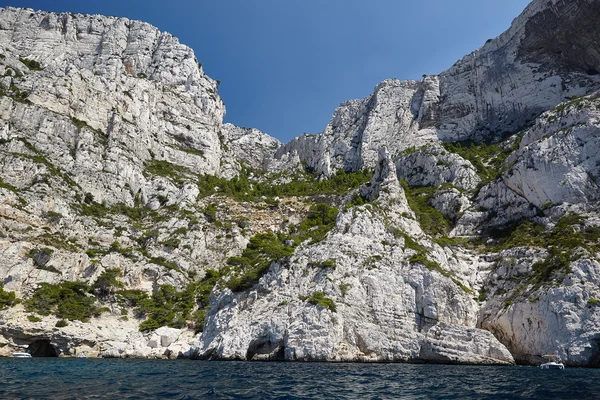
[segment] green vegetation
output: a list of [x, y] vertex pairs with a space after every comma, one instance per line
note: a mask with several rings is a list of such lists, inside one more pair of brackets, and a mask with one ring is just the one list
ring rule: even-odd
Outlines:
[[197, 282], [191, 283], [188, 289], [194, 292], [196, 298], [197, 310], [192, 315], [192, 321], [194, 325], [196, 333], [198, 333], [202, 331], [207, 309], [209, 305], [209, 299], [211, 291], [222, 276], [218, 270], [207, 270], [203, 279]]
[[7, 308], [11, 307], [17, 303], [16, 294], [12, 291], [8, 291], [4, 290], [4, 284], [0, 282], [0, 310], [3, 310]]
[[339, 287], [342, 297], [345, 297], [348, 291], [352, 286], [351, 284], [346, 283], [342, 283], [338, 285], [340, 286]]
[[63, 217], [64, 216], [60, 213], [51, 211], [46, 211], [48, 212], [44, 213], [43, 217], [49, 221], [50, 223], [55, 224], [59, 223]]
[[18, 194], [18, 189], [15, 187], [9, 184], [4, 182], [4, 181], [0, 176], [0, 188], [3, 188], [8, 190], [16, 194], [17, 192]]
[[171, 285], [161, 285], [154, 294], [150, 296], [145, 292], [138, 290], [119, 290], [116, 294], [117, 303], [122, 307], [133, 308], [137, 318], [147, 318], [140, 326], [141, 331], [152, 330], [162, 326], [180, 328], [191, 325], [197, 332], [201, 332], [211, 291], [221, 276], [220, 272], [213, 270], [208, 270], [202, 280], [190, 283], [184, 290], [178, 291]]
[[246, 290], [255, 284], [268, 270], [272, 262], [285, 257], [291, 256], [294, 251], [294, 247], [286, 245], [283, 240], [273, 233], [269, 233], [259, 234], [251, 238], [249, 243], [240, 257], [232, 257], [227, 260], [228, 265], [235, 268], [239, 272], [231, 277], [227, 283], [228, 288], [235, 292]]
[[60, 177], [66, 183], [73, 188], [79, 188], [79, 186], [76, 182], [47, 159], [43, 152], [39, 151], [35, 146], [23, 138], [17, 138], [13, 140], [17, 140], [22, 142], [24, 146], [31, 154], [25, 153], [12, 153], [13, 155], [24, 158], [28, 159], [36, 163], [41, 164], [45, 166], [47, 170], [49, 175], [54, 176]]
[[122, 227], [115, 227], [113, 221], [105, 220], [113, 216], [123, 216], [129, 219], [135, 231], [142, 231], [148, 224], [153, 224], [170, 219], [174, 213], [178, 213], [180, 219], [188, 219], [197, 222], [197, 217], [189, 211], [179, 209], [178, 205], [163, 206], [158, 210], [154, 211], [147, 208], [140, 201], [138, 195], [134, 200], [134, 206], [129, 206], [123, 203], [118, 203], [110, 205], [96, 202], [90, 193], [86, 193], [83, 202], [73, 205], [73, 208], [78, 211], [80, 215], [87, 216], [93, 218], [97, 224], [111, 228], [115, 228], [115, 236], [119, 236], [126, 229]]
[[30, 70], [35, 71], [42, 71], [43, 69], [40, 64], [40, 63], [34, 60], [32, 60], [24, 58], [19, 57], [19, 61], [20, 61], [30, 69]]
[[122, 283], [116, 279], [122, 275], [118, 269], [108, 269], [103, 272], [92, 286], [82, 282], [63, 282], [56, 284], [41, 283], [30, 298], [25, 301], [25, 307], [28, 312], [34, 312], [41, 315], [48, 315], [52, 314], [59, 318], [67, 320], [79, 320], [85, 322], [89, 321], [91, 317], [100, 315], [106, 308], [100, 308], [96, 305], [97, 299], [94, 294], [105, 297], [116, 289], [122, 287]]
[[[29, 94], [27, 91], [23, 91], [16, 86], [15, 84], [11, 84], [9, 88], [0, 82], [0, 97], [11, 97], [14, 101], [27, 104], [31, 103], [27, 98]], [[9, 69], [7, 73], [11, 71]]]
[[482, 185], [489, 182], [499, 176], [504, 170], [504, 164], [508, 156], [518, 148], [520, 140], [515, 140], [515, 142], [510, 146], [505, 143], [485, 144], [487, 143], [476, 143], [471, 141], [454, 143], [444, 143], [443, 146], [448, 151], [459, 155], [470, 162], [475, 168], [482, 181]]
[[54, 250], [48, 248], [44, 248], [40, 249], [34, 248], [29, 251], [26, 256], [33, 259], [33, 262], [36, 267], [44, 267], [50, 260], [54, 251]]
[[548, 249], [548, 254], [546, 258], [533, 264], [531, 274], [526, 276], [525, 283], [532, 284], [537, 288], [563, 273], [570, 273], [569, 263], [582, 257], [583, 253], [574, 251], [578, 248], [594, 253], [600, 250], [600, 227], [590, 226], [585, 226], [585, 217], [572, 214], [561, 217], [552, 230], [546, 230], [544, 226], [527, 221], [511, 225], [503, 229], [491, 232], [490, 236], [495, 239], [494, 243], [488, 246], [488, 250], [496, 252], [515, 247], [538, 247]]
[[165, 160], [152, 160], [145, 163], [145, 175], [151, 175], [164, 177], [170, 179], [177, 184], [181, 184], [194, 175], [188, 168], [181, 166], [173, 164]]
[[160, 286], [150, 298], [144, 298], [138, 303], [136, 312], [141, 313], [146, 313], [148, 317], [140, 326], [140, 331], [147, 331], [156, 329], [162, 326], [167, 326], [175, 328], [182, 328], [186, 326], [186, 320], [194, 306], [194, 299], [193, 294], [190, 290], [178, 291], [171, 285], [166, 284]]
[[209, 222], [213, 223], [217, 221], [216, 215], [217, 209], [217, 205], [216, 203], [212, 203], [207, 206], [206, 207], [203, 212], [208, 222]]
[[600, 305], [600, 300], [599, 300], [595, 298], [589, 298], [587, 302], [588, 305]]
[[320, 203], [310, 208], [307, 219], [291, 232], [286, 234], [282, 233], [277, 234], [271, 233], [258, 234], [251, 238], [247, 247], [239, 257], [232, 257], [228, 259], [227, 264], [234, 273], [227, 283], [227, 287], [234, 292], [246, 290], [255, 284], [268, 270], [271, 264], [280, 259], [291, 256], [298, 245], [307, 240], [314, 242], [322, 241], [334, 226], [339, 210], [324, 203]]
[[172, 262], [161, 256], [157, 257], [149, 257], [149, 261], [154, 264], [162, 266], [170, 270], [175, 270], [173, 271], [181, 272], [181, 270], [178, 265]]
[[522, 135], [522, 133], [517, 136], [511, 136], [503, 142], [491, 144], [487, 144], [483, 142], [479, 143], [471, 141], [452, 143], [443, 143], [444, 148], [448, 151], [459, 155], [463, 158], [471, 162], [481, 179], [481, 181], [475, 192], [476, 195], [480, 188], [500, 176], [508, 167], [505, 163], [509, 155], [518, 149]]
[[340, 195], [345, 194], [371, 180], [372, 171], [366, 170], [351, 173], [347, 173], [341, 170], [332, 175], [330, 179], [319, 179], [318, 175], [306, 173], [298, 175], [290, 183], [279, 184], [275, 183], [280, 176], [276, 174], [267, 180], [261, 181], [253, 177], [259, 175], [258, 172], [243, 168], [239, 175], [230, 180], [223, 179], [208, 175], [200, 177], [198, 184], [200, 191], [199, 197], [205, 197], [217, 193], [230, 197], [238, 201], [258, 201], [265, 197], [270, 198], [275, 197], [325, 195]]
[[92, 286], [92, 289], [95, 294], [101, 298], [106, 298], [111, 295], [115, 293], [117, 289], [123, 288], [123, 283], [118, 279], [123, 276], [121, 270], [118, 268], [109, 268], [102, 272], [102, 273], [97, 279]]
[[430, 235], [436, 237], [443, 237], [451, 230], [451, 221], [444, 215], [436, 209], [428, 204], [438, 188], [432, 187], [425, 187], [411, 188], [405, 180], [401, 180], [400, 182], [404, 190], [409, 205], [414, 212], [423, 230]]
[[370, 203], [367, 199], [363, 197], [358, 194], [357, 194], [353, 196], [353, 197], [346, 205], [343, 210], [347, 210], [353, 207], [357, 206], [361, 206]]
[[133, 250], [132, 248], [122, 247], [118, 241], [114, 241], [110, 246], [108, 252], [111, 253], [117, 253], [122, 255], [127, 258], [133, 259], [137, 259], [138, 258], [133, 255]]
[[312, 262], [308, 264], [311, 267], [324, 269], [327, 268], [335, 269], [337, 265], [336, 260], [334, 259], [330, 259], [320, 262]]
[[552, 110], [558, 112], [562, 112], [566, 109], [571, 106], [576, 106], [579, 108], [580, 104], [581, 104], [586, 100], [588, 100], [588, 98], [580, 96], [572, 96], [568, 101], [561, 103], [554, 107]]
[[[133, 308], [137, 318], [145, 318], [140, 327], [141, 331], [152, 330], [162, 326], [181, 328], [190, 324], [195, 327], [197, 331], [201, 331], [209, 296], [212, 289], [221, 276], [219, 272], [212, 270], [207, 271], [206, 276], [200, 281], [190, 283], [184, 290], [179, 291], [171, 285], [161, 285], [151, 297], [145, 292], [138, 290], [125, 290], [121, 281], [122, 273], [118, 268], [105, 270], [91, 286], [81, 282], [64, 282], [57, 284], [42, 283], [25, 302], [26, 311], [43, 315], [48, 315], [52, 314], [63, 320], [80, 320], [86, 322], [91, 318], [110, 309], [101, 306], [100, 300], [116, 303], [123, 308], [121, 314], [127, 316], [127, 308]], [[15, 302], [14, 292], [8, 292], [5, 303], [11, 305]], [[27, 317], [32, 321], [40, 319], [34, 315]], [[196, 308], [197, 312], [191, 312]]]
[[68, 238], [63, 234], [59, 232], [46, 232], [36, 237], [35, 240], [40, 243], [49, 246], [59, 249], [63, 249], [68, 251], [75, 252], [80, 251], [76, 244], [77, 240], [74, 238]]
[[80, 120], [74, 117], [71, 117], [71, 121], [75, 126], [79, 132], [84, 128], [88, 129], [88, 130], [92, 131], [99, 140], [99, 141], [102, 145], [106, 145], [107, 141], [107, 137], [100, 129], [92, 128], [86, 121]]
[[336, 307], [334, 302], [332, 299], [325, 297], [324, 293], [320, 291], [315, 291], [307, 300], [308, 303], [313, 305], [320, 306], [328, 309], [333, 312], [336, 312]]
[[138, 78], [143, 79], [147, 79], [147, 75], [143, 72], [139, 72], [137, 75]]
[[90, 293], [90, 286], [82, 282], [63, 282], [56, 284], [41, 283], [30, 298], [25, 301], [25, 307], [28, 312], [34, 312], [43, 315], [48, 315], [53, 314], [59, 318], [71, 320], [78, 320], [86, 322], [93, 316], [98, 314], [98, 309], [95, 305], [95, 298], [87, 295]]
[[40, 318], [34, 315], [27, 315], [27, 319], [31, 322], [41, 322], [42, 320], [42, 318]]

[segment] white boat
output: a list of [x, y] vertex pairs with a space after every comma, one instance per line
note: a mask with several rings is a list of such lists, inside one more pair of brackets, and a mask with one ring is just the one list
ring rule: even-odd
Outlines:
[[565, 368], [558, 354], [553, 354], [549, 355], [544, 355], [541, 357], [547, 358], [548, 362], [541, 364], [540, 367], [542, 369], [546, 369], [550, 370], [559, 369], [561, 370]]
[[16, 352], [12, 354], [13, 359], [14, 358], [30, 358], [32, 357], [31, 354], [24, 352]]
[[80, 352], [77, 356], [77, 358], [87, 358], [86, 352], [84, 351]]

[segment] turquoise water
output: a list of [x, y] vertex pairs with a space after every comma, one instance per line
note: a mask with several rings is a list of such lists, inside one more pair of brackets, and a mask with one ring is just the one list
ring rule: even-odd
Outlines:
[[567, 369], [563, 371], [545, 371], [531, 367], [487, 367], [395, 364], [276, 363], [209, 362], [184, 360], [86, 359], [20, 359], [2, 358], [0, 362], [0, 399], [274, 399], [536, 399], [600, 399], [600, 369]]

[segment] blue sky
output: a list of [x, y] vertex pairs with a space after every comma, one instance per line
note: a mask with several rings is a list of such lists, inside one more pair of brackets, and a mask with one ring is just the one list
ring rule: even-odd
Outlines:
[[193, 48], [208, 75], [221, 81], [220, 92], [227, 109], [226, 121], [240, 126], [257, 128], [285, 142], [303, 133], [318, 133], [324, 129], [336, 107], [345, 100], [369, 96], [376, 84], [385, 78], [420, 79], [423, 74], [435, 74], [447, 69], [457, 60], [507, 29], [512, 21], [528, 4], [528, 0], [254, 0], [1, 0], [0, 6], [27, 7], [49, 11], [65, 11], [120, 16], [146, 21], [177, 36], [181, 42]]

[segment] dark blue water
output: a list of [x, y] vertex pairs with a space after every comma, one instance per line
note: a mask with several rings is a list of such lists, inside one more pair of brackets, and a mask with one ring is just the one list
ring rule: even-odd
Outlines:
[[2, 358], [0, 362], [0, 399], [261, 399], [575, 399], [600, 399], [600, 369], [568, 369], [561, 371], [545, 371], [531, 367], [493, 367], [387, 364], [280, 363], [207, 362], [183, 360], [77, 359], [20, 359]]

